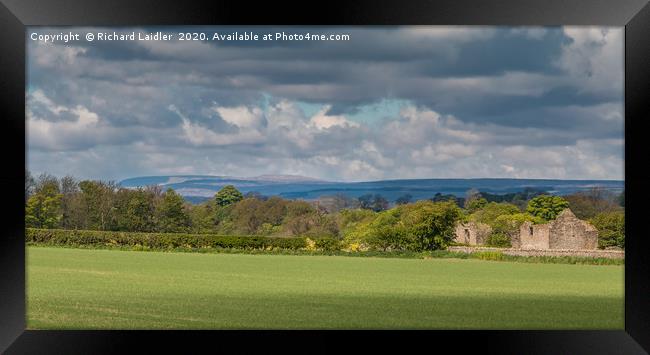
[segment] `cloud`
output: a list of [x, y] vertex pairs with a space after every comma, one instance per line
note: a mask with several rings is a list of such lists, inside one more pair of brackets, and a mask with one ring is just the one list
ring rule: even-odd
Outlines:
[[264, 120], [262, 112], [259, 108], [250, 108], [241, 106], [239, 107], [234, 107], [230, 108], [226, 107], [214, 107], [214, 109], [221, 117], [225, 121], [240, 128], [258, 128], [263, 124]]
[[[255, 129], [250, 129], [245, 125], [251, 123], [248, 119], [249, 114], [237, 108], [233, 109], [226, 109], [226, 116], [233, 121], [228, 122], [241, 124], [243, 128], [235, 133], [219, 133], [192, 121], [178, 110], [175, 106], [170, 105], [169, 110], [180, 116], [183, 122], [181, 127], [184, 134], [184, 138], [191, 144], [197, 146], [208, 146], [219, 145], [224, 146], [236, 144], [252, 144], [260, 142], [264, 139], [263, 135]], [[244, 118], [236, 115], [236, 111], [244, 112]]]
[[623, 28], [572, 27], [564, 27], [563, 32], [572, 41], [562, 46], [562, 54], [555, 64], [567, 71], [578, 84], [581, 92], [593, 93], [616, 98], [622, 98], [623, 73], [624, 69], [623, 56]]
[[[29, 165], [32, 170], [59, 173], [73, 172], [82, 177], [121, 178], [137, 175], [174, 174], [212, 174], [223, 175], [296, 174], [336, 180], [441, 177], [621, 178], [623, 174], [623, 74], [622, 29], [581, 27], [526, 28], [405, 26], [362, 28], [308, 28], [311, 33], [350, 33], [351, 42], [103, 42], [43, 45], [28, 40], [28, 76], [27, 113]], [[240, 27], [204, 28], [193, 30], [217, 31], [246, 30]], [[270, 30], [297, 32], [301, 29], [276, 27]], [[37, 28], [40, 33], [59, 29]]]
[[78, 149], [87, 146], [93, 138], [91, 138], [101, 130], [100, 120], [97, 114], [80, 105], [73, 107], [66, 107], [55, 103], [40, 91], [36, 91], [27, 97], [28, 102], [32, 102], [34, 106], [40, 106], [41, 112], [39, 113], [46, 115], [48, 112], [55, 120], [47, 120], [36, 114], [31, 109], [27, 108], [27, 127], [30, 146], [37, 149], [57, 150]]
[[357, 123], [347, 120], [343, 115], [329, 115], [327, 114], [331, 107], [330, 105], [326, 105], [319, 111], [310, 119], [310, 124], [320, 130], [328, 129], [335, 126], [345, 128], [357, 128], [361, 126]]

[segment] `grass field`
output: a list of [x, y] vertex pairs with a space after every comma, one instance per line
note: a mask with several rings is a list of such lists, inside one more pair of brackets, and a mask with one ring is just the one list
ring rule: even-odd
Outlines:
[[29, 247], [27, 251], [27, 301], [29, 329], [151, 329], [297, 328], [304, 329], [343, 328], [398, 328], [413, 329], [436, 328], [473, 329], [624, 329], [623, 266], [540, 264], [451, 259], [397, 259], [364, 257], [214, 254], [146, 252]]

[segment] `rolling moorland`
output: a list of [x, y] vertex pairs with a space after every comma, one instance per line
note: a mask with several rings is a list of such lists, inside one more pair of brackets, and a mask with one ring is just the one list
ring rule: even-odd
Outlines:
[[392, 180], [361, 182], [333, 182], [300, 176], [286, 175], [268, 175], [247, 178], [219, 176], [176, 175], [178, 176], [156, 176], [128, 178], [119, 182], [120, 186], [131, 188], [159, 185], [164, 189], [172, 188], [190, 202], [197, 203], [205, 201], [226, 185], [233, 185], [243, 193], [255, 192], [265, 195], [274, 195], [291, 199], [317, 199], [323, 196], [342, 194], [350, 197], [357, 198], [365, 194], [380, 194], [393, 202], [402, 195], [409, 194], [414, 200], [427, 199], [438, 193], [445, 195], [449, 194], [462, 197], [471, 189], [476, 189], [486, 193], [497, 194], [516, 193], [527, 188], [560, 195], [586, 191], [595, 186], [601, 187], [610, 191], [620, 193], [624, 187], [624, 182], [615, 180], [561, 180], [539, 179], [424, 179]]

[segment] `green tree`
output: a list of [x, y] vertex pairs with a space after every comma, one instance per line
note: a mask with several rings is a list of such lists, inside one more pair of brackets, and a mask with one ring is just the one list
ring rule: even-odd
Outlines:
[[273, 196], [264, 201], [260, 212], [263, 223], [267, 223], [273, 226], [281, 225], [287, 213], [287, 201], [282, 198], [277, 196]]
[[465, 200], [464, 198], [460, 198], [452, 194], [443, 194], [439, 192], [438, 192], [430, 199], [431, 201], [436, 202], [452, 201], [456, 202], [458, 206], [464, 206]]
[[624, 209], [619, 205], [618, 196], [597, 186], [587, 191], [583, 191], [562, 197], [569, 202], [569, 207], [576, 216], [581, 219], [590, 219], [600, 213], [607, 212], [621, 211]]
[[239, 232], [245, 234], [256, 234], [259, 228], [264, 222], [262, 217], [262, 213], [264, 202], [255, 198], [246, 198], [233, 205], [231, 215], [232, 221]]
[[28, 227], [43, 228], [58, 228], [62, 217], [61, 210], [61, 203], [62, 195], [57, 184], [51, 182], [40, 186], [37, 192], [30, 196], [27, 202], [25, 222]]
[[499, 216], [515, 214], [520, 212], [517, 206], [509, 203], [505, 203], [489, 202], [481, 208], [477, 210], [469, 216], [469, 220], [474, 222], [483, 223], [488, 225], [493, 226], [495, 221]]
[[243, 200], [243, 196], [241, 192], [234, 187], [236, 186], [230, 185], [226, 185], [216, 193], [215, 198], [215, 203], [219, 206], [228, 206]]
[[237, 204], [233, 204], [224, 206], [220, 206], [214, 203], [212, 218], [214, 228], [217, 233], [226, 234], [235, 232], [235, 226], [232, 220], [232, 211]]
[[277, 229], [283, 229], [285, 234], [315, 237], [336, 237], [340, 234], [336, 216], [328, 213], [325, 208], [319, 208], [308, 202], [299, 200], [297, 201], [286, 201], [286, 215], [280, 228]]
[[413, 204], [400, 206], [405, 208], [401, 213], [400, 223], [403, 229], [403, 233], [410, 239], [411, 248], [419, 251], [424, 250], [432, 250], [443, 249], [448, 246], [454, 237], [454, 229], [457, 222], [462, 216], [462, 212], [455, 201], [449, 201], [440, 202], [420, 201]]
[[114, 205], [116, 195], [117, 185], [113, 182], [94, 181], [86, 180], [79, 183], [79, 187], [81, 191], [81, 204], [87, 220], [84, 224], [90, 229], [97, 230], [111, 230], [116, 228], [116, 215], [117, 209]]
[[87, 211], [81, 193], [77, 192], [66, 198], [64, 193], [64, 195], [62, 203], [64, 211], [62, 221], [62, 227], [66, 229], [89, 229], [87, 224], [88, 220]]
[[305, 201], [301, 200], [295, 200], [293, 201], [289, 201], [286, 207], [287, 209], [287, 218], [291, 218], [304, 215], [310, 214], [316, 211], [314, 207], [309, 203]]
[[116, 223], [116, 229], [125, 231], [140, 232], [150, 232], [155, 230], [156, 224], [154, 218], [155, 209], [154, 206], [154, 196], [149, 192], [140, 188], [134, 190], [122, 188], [117, 191], [113, 204]]
[[170, 188], [169, 188], [164, 194], [161, 202], [156, 212], [158, 219], [158, 227], [161, 232], [185, 232], [189, 229], [191, 221], [189, 216], [185, 209], [183, 197]]
[[[236, 228], [241, 232], [247, 234], [269, 234], [281, 229], [276, 227], [281, 225], [287, 214], [287, 206], [291, 203], [279, 197], [275, 196], [266, 200], [262, 200], [255, 198], [247, 198], [233, 205], [231, 216], [233, 222]], [[309, 211], [314, 210], [307, 203]], [[263, 225], [265, 230], [260, 230]], [[302, 205], [299, 201], [297, 204]]]
[[470, 200], [466, 200], [464, 206], [468, 213], [472, 213], [477, 211], [485, 207], [488, 203], [488, 201], [484, 198], [480, 197], [478, 198], [474, 198]]
[[214, 214], [212, 204], [208, 203], [204, 203], [197, 205], [193, 205], [189, 207], [189, 214], [191, 222], [192, 231], [195, 233], [214, 233], [216, 229], [214, 219]]
[[359, 204], [361, 208], [366, 209], [370, 209], [376, 212], [382, 211], [387, 209], [389, 204], [388, 200], [379, 194], [364, 194], [358, 198]]
[[338, 228], [340, 230], [341, 236], [349, 242], [347, 243], [359, 242], [358, 234], [359, 226], [362, 225], [367, 225], [373, 221], [377, 214], [373, 211], [364, 209], [343, 209], [336, 215]]
[[541, 218], [547, 221], [554, 220], [564, 209], [569, 208], [569, 203], [563, 198], [559, 196], [545, 195], [541, 195], [529, 200], [526, 212]]
[[284, 221], [285, 228], [290, 235], [305, 235], [310, 229], [314, 227], [317, 217], [317, 211], [312, 205], [305, 201], [290, 201], [287, 205], [287, 214]]
[[600, 248], [613, 247], [611, 246], [625, 248], [625, 214], [621, 210], [616, 212], [610, 212], [600, 213], [590, 220], [590, 221], [598, 231], [598, 244]]
[[451, 200], [436, 202], [425, 200], [409, 204], [399, 205], [389, 210], [377, 213], [370, 212], [360, 213], [360, 211], [342, 211], [340, 224], [346, 243], [361, 243], [373, 248], [384, 250], [389, 249], [406, 249], [418, 251], [443, 249], [454, 239], [454, 230], [456, 223], [462, 218], [462, 212], [455, 201]]
[[45, 188], [50, 188], [53, 186], [57, 186], [57, 189], [59, 189], [59, 183], [58, 179], [54, 176], [46, 173], [42, 173], [35, 179], [33, 187], [33, 191], [34, 193], [38, 193], [40, 191]]
[[79, 188], [78, 183], [74, 177], [70, 176], [65, 176], [60, 181], [60, 191], [62, 195], [61, 206], [62, 217], [61, 222], [61, 227], [65, 229], [74, 229], [78, 228], [79, 221], [75, 216], [78, 212], [79, 207], [78, 198]]
[[409, 242], [405, 235], [405, 231], [400, 222], [400, 210], [394, 207], [393, 209], [379, 213], [373, 222], [369, 226], [370, 232], [366, 241], [370, 245], [385, 251], [389, 249], [405, 249], [409, 247]]
[[396, 199], [396, 204], [399, 205], [407, 204], [411, 202], [413, 196], [412, 195], [407, 193], [408, 194], [405, 194]]

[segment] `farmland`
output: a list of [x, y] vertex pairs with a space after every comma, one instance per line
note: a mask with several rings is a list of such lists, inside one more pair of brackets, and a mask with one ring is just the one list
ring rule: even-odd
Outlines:
[[329, 329], [335, 328], [356, 329], [426, 329], [437, 328], [462, 329], [622, 329], [624, 312], [623, 295], [623, 267], [619, 265], [580, 265], [502, 262], [455, 259], [409, 259], [364, 257], [179, 253], [27, 247], [27, 312], [29, 329]]

